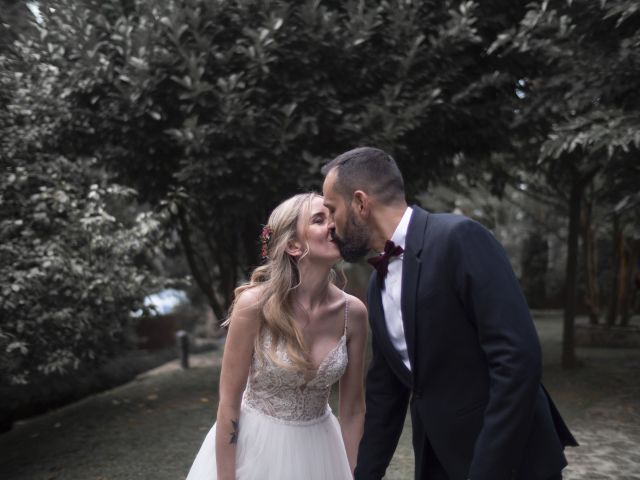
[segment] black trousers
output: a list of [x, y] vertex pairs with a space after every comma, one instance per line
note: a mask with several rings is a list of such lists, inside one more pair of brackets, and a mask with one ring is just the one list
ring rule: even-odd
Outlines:
[[413, 439], [412, 437], [415, 459], [415, 480], [449, 480], [449, 477], [437, 458], [427, 437], [423, 426], [419, 417], [411, 404], [411, 411], [413, 431]]

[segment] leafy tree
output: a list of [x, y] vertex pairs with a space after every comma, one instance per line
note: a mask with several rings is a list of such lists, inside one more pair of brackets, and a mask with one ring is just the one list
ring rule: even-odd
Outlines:
[[34, 18], [25, 1], [19, 0], [0, 0], [0, 53], [5, 52], [10, 49], [12, 43], [22, 34], [33, 29]]
[[169, 209], [195, 278], [219, 319], [223, 318], [238, 280], [257, 258], [256, 238], [262, 222], [273, 205], [294, 192], [319, 186], [319, 166], [325, 159], [359, 144], [376, 144], [393, 152], [407, 176], [410, 195], [414, 195], [430, 183], [453, 175], [458, 167], [455, 159], [464, 154], [479, 165], [494, 151], [510, 144], [506, 134], [512, 111], [503, 96], [512, 96], [513, 77], [495, 73], [502, 59], [483, 54], [498, 33], [521, 16], [523, 6], [511, 3], [371, 1], [324, 2], [242, 1], [207, 2], [202, 0], [109, 2], [55, 0], [43, 11], [45, 30], [39, 47], [48, 62], [60, 69], [57, 82], [65, 87], [69, 120], [58, 128], [58, 144], [97, 158], [119, 177], [120, 181], [139, 190], [143, 200]]
[[208, 2], [202, 0], [144, 1], [50, 0], [42, 10], [43, 24], [40, 33], [21, 45], [30, 81], [22, 89], [20, 122], [31, 127], [20, 131], [32, 149], [56, 152], [68, 158], [90, 157], [116, 174], [119, 182], [139, 191], [141, 200], [165, 208], [180, 238], [195, 279], [218, 317], [223, 319], [237, 281], [257, 258], [255, 239], [268, 211], [281, 199], [299, 190], [318, 187], [321, 161], [358, 144], [377, 144], [397, 156], [411, 197], [435, 182], [486, 181], [497, 194], [509, 183], [561, 208], [569, 220], [564, 362], [575, 363], [572, 340], [577, 264], [578, 226], [582, 200], [589, 184], [604, 185], [601, 196], [614, 206], [624, 198], [636, 201], [628, 187], [616, 193], [613, 188], [636, 175], [637, 133], [638, 16], [633, 0], [553, 2], [392, 1], [302, 2], [239, 0]]
[[636, 2], [631, 0], [550, 2], [546, 0], [531, 3], [519, 25], [501, 34], [489, 51], [520, 61], [520, 76], [517, 86], [520, 99], [512, 103], [518, 114], [512, 130], [525, 149], [514, 165], [527, 172], [526, 184], [543, 196], [560, 199], [564, 203], [569, 222], [563, 349], [563, 366], [576, 365], [573, 336], [577, 285], [578, 238], [582, 203], [588, 187], [598, 177], [603, 179], [601, 196], [617, 196], [619, 201], [627, 192], [617, 190], [619, 183], [632, 179], [637, 184], [638, 174], [637, 157], [640, 146], [640, 98], [636, 86], [640, 78], [640, 17]]
[[146, 246], [147, 229], [155, 227], [147, 217], [131, 228], [124, 228], [108, 212], [109, 197], [132, 196], [131, 190], [113, 185], [105, 185], [94, 172], [90, 161], [70, 161], [60, 156], [29, 163], [15, 162], [5, 170], [0, 180], [2, 213], [0, 221], [0, 256], [1, 292], [0, 315], [3, 319], [0, 329], [0, 349], [3, 353], [0, 376], [11, 384], [27, 383], [35, 375], [65, 374], [78, 368], [96, 364], [120, 351], [131, 340], [132, 310], [141, 307], [141, 300], [153, 285], [149, 273], [134, 264], [134, 257]]
[[16, 41], [7, 54], [0, 54], [0, 98], [4, 100], [0, 136], [0, 317], [0, 383], [2, 387], [0, 414], [10, 396], [3, 388], [27, 383], [46, 375], [67, 375], [77, 369], [92, 366], [113, 355], [129, 343], [132, 324], [131, 311], [141, 305], [142, 299], [158, 281], [144, 265], [135, 262], [140, 253], [148, 250], [162, 219], [148, 214], [126, 224], [109, 213], [120, 202], [131, 202], [136, 192], [111, 182], [94, 158], [72, 155], [73, 151], [58, 143], [57, 136], [72, 116], [68, 107], [64, 86], [57, 81], [61, 72], [54, 65], [41, 61], [43, 52], [35, 47], [33, 41]]

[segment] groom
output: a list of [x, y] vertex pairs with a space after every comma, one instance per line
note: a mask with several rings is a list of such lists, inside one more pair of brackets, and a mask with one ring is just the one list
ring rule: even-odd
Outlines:
[[567, 463], [562, 448], [577, 445], [540, 381], [541, 373], [540, 345], [527, 305], [503, 248], [486, 228], [464, 216], [429, 213], [416, 206], [407, 207], [402, 176], [394, 160], [382, 150], [366, 147], [345, 152], [323, 167], [325, 204], [332, 216], [334, 237], [346, 261], [356, 261], [372, 249], [383, 254], [370, 260], [376, 267], [367, 290], [373, 354], [366, 382], [366, 418], [355, 473], [355, 480], [382, 479], [395, 450], [409, 406], [411, 412], [416, 479], [443, 480], [559, 480]]

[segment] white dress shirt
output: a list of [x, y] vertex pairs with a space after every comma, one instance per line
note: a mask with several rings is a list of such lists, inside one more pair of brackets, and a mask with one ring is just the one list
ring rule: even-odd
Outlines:
[[[407, 368], [411, 371], [411, 366], [409, 360], [403, 322], [401, 307], [401, 288], [403, 264], [403, 253], [401, 255], [391, 258], [389, 262], [388, 271], [381, 294], [385, 320], [390, 339], [394, 347], [400, 355]], [[390, 240], [405, 249], [407, 231], [412, 213], [412, 209], [407, 207], [400, 222]]]

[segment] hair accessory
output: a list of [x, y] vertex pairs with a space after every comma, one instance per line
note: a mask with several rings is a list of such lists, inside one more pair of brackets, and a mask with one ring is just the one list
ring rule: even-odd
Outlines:
[[272, 229], [270, 225], [266, 224], [265, 226], [264, 224], [259, 237], [261, 244], [261, 253], [262, 259], [268, 259], [268, 244], [270, 240], [272, 233]]

